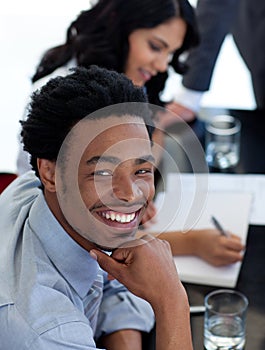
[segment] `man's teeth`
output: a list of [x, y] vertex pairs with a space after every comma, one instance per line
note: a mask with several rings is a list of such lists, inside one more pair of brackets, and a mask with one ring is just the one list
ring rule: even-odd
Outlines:
[[128, 223], [132, 221], [135, 217], [135, 213], [127, 214], [117, 214], [113, 212], [102, 212], [101, 215], [105, 218], [109, 220], [115, 221], [123, 223]]

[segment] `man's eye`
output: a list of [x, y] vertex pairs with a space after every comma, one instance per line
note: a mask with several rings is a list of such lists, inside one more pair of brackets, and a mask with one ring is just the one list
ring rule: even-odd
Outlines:
[[154, 172], [150, 169], [141, 169], [137, 171], [137, 174], [141, 174], [140, 175], [153, 173]]

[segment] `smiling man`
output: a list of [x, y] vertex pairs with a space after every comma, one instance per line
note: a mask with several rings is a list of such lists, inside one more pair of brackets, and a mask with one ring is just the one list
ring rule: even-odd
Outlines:
[[[74, 230], [68, 227], [69, 234], [74, 236], [78, 243], [80, 235], [106, 250], [112, 250], [134, 239], [147, 205], [152, 199], [154, 195], [153, 167], [154, 159], [152, 153], [150, 137], [143, 119], [139, 116], [125, 115], [115, 116], [121, 113], [119, 109], [124, 110], [124, 104], [118, 104], [97, 111], [97, 117], [93, 113], [81, 120], [70, 132], [62, 145], [56, 164], [56, 196], [52, 196], [52, 200], [56, 203], [58, 197], [60, 206], [54, 206], [60, 210], [54, 210], [57, 219], [64, 223], [63, 217], [67, 217], [67, 223], [70, 223]], [[128, 103], [125, 108], [133, 110], [137, 108], [139, 112], [148, 116], [149, 112], [145, 103]], [[55, 167], [55, 163], [51, 163], [50, 167]], [[74, 233], [78, 231], [78, 236]]]
[[[0, 197], [0, 339], [1, 349], [16, 350], [21, 349], [42, 350], [87, 350], [102, 347], [111, 350], [141, 350], [141, 333], [150, 331], [154, 323], [154, 312], [156, 319], [156, 350], [191, 349], [188, 302], [186, 294], [179, 280], [169, 247], [165, 242], [148, 236], [135, 240], [135, 234], [147, 206], [154, 194], [151, 132], [152, 126], [144, 92], [123, 76], [94, 66], [87, 70], [78, 67], [70, 76], [54, 78], [38, 92], [33, 95], [27, 119], [22, 122], [22, 136], [25, 149], [30, 153], [33, 172], [25, 174], [12, 183]], [[112, 252], [110, 257], [103, 249]]]

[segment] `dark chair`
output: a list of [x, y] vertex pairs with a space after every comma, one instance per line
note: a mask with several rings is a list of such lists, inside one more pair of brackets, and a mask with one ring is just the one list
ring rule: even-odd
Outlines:
[[13, 173], [0, 173], [0, 195], [6, 187], [14, 180], [17, 178], [17, 175]]

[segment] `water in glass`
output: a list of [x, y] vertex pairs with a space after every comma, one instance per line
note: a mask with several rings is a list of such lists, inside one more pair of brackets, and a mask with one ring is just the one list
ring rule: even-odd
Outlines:
[[206, 160], [209, 166], [210, 166], [221, 169], [226, 169], [234, 166], [238, 164], [239, 158], [239, 153], [238, 146], [235, 144], [229, 143], [225, 144], [218, 142], [212, 142], [208, 144], [206, 151]]
[[238, 317], [234, 318], [227, 316], [212, 316], [205, 322], [204, 341], [204, 345], [207, 350], [240, 350], [244, 348], [245, 340], [244, 332], [244, 328], [242, 323], [242, 319]]

